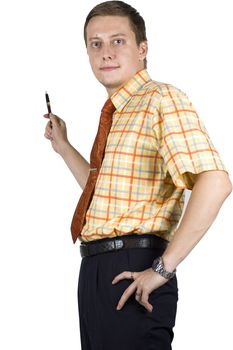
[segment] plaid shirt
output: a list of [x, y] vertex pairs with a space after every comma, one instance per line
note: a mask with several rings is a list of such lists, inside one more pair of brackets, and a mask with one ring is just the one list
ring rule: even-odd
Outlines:
[[80, 240], [87, 241], [130, 234], [141, 234], [153, 231], [158, 231], [158, 235], [170, 241], [173, 236], [182, 213], [184, 202], [184, 189], [192, 189], [195, 182], [195, 174], [210, 170], [226, 170], [203, 124], [186, 94], [173, 85], [151, 80], [146, 70], [142, 70], [135, 75], [125, 86], [111, 96], [112, 101], [116, 108], [106, 146], [103, 162], [97, 180], [93, 197], [86, 215], [86, 222], [81, 233]]

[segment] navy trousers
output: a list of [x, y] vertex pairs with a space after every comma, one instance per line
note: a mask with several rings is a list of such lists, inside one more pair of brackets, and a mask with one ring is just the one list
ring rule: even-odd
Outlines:
[[113, 286], [111, 282], [115, 276], [124, 271], [142, 271], [150, 267], [155, 258], [162, 255], [163, 251], [157, 248], [131, 248], [110, 252], [106, 252], [96, 255], [83, 257], [81, 262], [79, 275], [78, 288], [78, 298], [79, 320], [81, 343], [81, 350], [171, 350], [171, 344], [174, 336], [173, 329], [175, 324], [178, 296], [177, 280], [176, 276], [171, 279], [161, 287], [151, 292], [149, 296], [149, 301], [153, 306], [153, 312], [147, 311], [135, 298], [135, 292], [130, 296], [121, 310], [116, 310], [116, 307], [124, 291], [133, 281], [132, 279], [125, 279], [120, 281]]

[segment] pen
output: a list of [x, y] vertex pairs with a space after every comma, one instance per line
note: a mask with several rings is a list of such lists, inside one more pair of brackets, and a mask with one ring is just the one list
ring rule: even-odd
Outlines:
[[[51, 108], [49, 96], [46, 90], [45, 95], [46, 101], [48, 112], [49, 113], [51, 113]], [[50, 119], [50, 125], [52, 129], [52, 123]]]
[[45, 95], [46, 101], [48, 112], [49, 113], [51, 113], [51, 108], [49, 96], [46, 90]]

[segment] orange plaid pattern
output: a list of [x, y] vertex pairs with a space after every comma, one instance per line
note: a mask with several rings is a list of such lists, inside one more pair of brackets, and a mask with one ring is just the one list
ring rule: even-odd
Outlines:
[[105, 153], [92, 200], [86, 215], [86, 222], [79, 237], [83, 241], [90, 241], [107, 237], [113, 237], [128, 234], [141, 234], [152, 231], [158, 231], [158, 235], [168, 240], [172, 239], [181, 216], [184, 203], [184, 188], [192, 189], [195, 179], [195, 174], [210, 170], [226, 170], [224, 165], [208, 134], [206, 129], [188, 98], [184, 92], [172, 85], [151, 80], [145, 69], [136, 74], [125, 86], [111, 96], [112, 101], [116, 108], [106, 146]]

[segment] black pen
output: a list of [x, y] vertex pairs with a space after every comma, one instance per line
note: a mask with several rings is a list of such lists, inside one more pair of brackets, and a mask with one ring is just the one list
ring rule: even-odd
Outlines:
[[49, 113], [51, 113], [51, 108], [49, 96], [46, 90], [45, 95], [46, 101], [48, 112]]
[[[51, 108], [49, 96], [46, 90], [45, 95], [46, 101], [48, 112], [49, 113], [51, 113]], [[52, 129], [52, 123], [50, 119], [50, 125]]]

